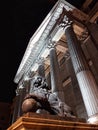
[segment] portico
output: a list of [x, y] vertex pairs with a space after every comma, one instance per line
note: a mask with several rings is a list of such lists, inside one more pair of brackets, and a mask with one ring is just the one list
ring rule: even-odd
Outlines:
[[[68, 3], [63, 0], [59, 0], [53, 8], [49, 13], [45, 19], [31, 38], [28, 45], [20, 65], [15, 77], [14, 81], [19, 84], [20, 80], [24, 82], [25, 81], [25, 77], [31, 78], [29, 74], [33, 72], [32, 71], [36, 74], [37, 73], [43, 76], [44, 77], [48, 77], [48, 76], [50, 72], [51, 78], [51, 88], [53, 92], [58, 94], [64, 102], [64, 94], [67, 92], [64, 92], [63, 87], [63, 81], [64, 77], [62, 77], [61, 70], [60, 71], [61, 66], [60, 63], [65, 56], [68, 57], [64, 59], [72, 58], [71, 59], [72, 63], [78, 83], [79, 87], [80, 90], [82, 94], [82, 98], [84, 103], [89, 121], [90, 121], [91, 118], [96, 117], [96, 118], [98, 122], [98, 87], [96, 82], [94, 76], [89, 68], [89, 66], [82, 49], [81, 46], [82, 42], [78, 40], [83, 39], [82, 43], [83, 42], [89, 38], [89, 37], [88, 33], [84, 38], [83, 35], [85, 33], [86, 27], [86, 23], [88, 19], [88, 15], [85, 14]], [[36, 61], [40, 61], [41, 62], [36, 62]], [[43, 60], [44, 58], [44, 62], [43, 64]]]

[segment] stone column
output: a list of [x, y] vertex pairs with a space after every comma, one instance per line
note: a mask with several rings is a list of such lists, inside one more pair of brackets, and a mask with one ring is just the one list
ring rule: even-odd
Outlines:
[[19, 101], [19, 94], [16, 88], [16, 96], [13, 103], [14, 105], [13, 115], [12, 120], [12, 125], [17, 119], [18, 109], [17, 105], [18, 107]]
[[51, 40], [50, 43], [48, 47], [49, 47], [50, 51], [50, 67], [51, 81], [51, 86], [52, 92], [56, 94], [63, 102], [64, 100], [64, 95], [63, 86], [61, 78], [59, 65], [57, 57], [56, 49], [54, 43], [53, 44]]
[[16, 97], [14, 109], [12, 121], [12, 123], [16, 121], [18, 117], [19, 118], [21, 115], [22, 117], [22, 104], [24, 97], [26, 93], [26, 90], [23, 85], [19, 85], [16, 90]]
[[[39, 57], [37, 61], [38, 65], [38, 75], [44, 78], [45, 78], [45, 73], [44, 62], [44, 58], [40, 57], [40, 59]], [[48, 113], [44, 110], [39, 109], [39, 111], [38, 109], [36, 113], [39, 113], [46, 114]]]
[[78, 41], [76, 36], [73, 30], [72, 26], [72, 22], [65, 16], [63, 20], [63, 25], [61, 22], [60, 26], [63, 27], [64, 27], [65, 31], [66, 38], [68, 43], [68, 46], [71, 58], [75, 72], [79, 85], [82, 95], [85, 106], [88, 114], [89, 120], [90, 122], [90, 119], [96, 116], [98, 117], [98, 88], [92, 73], [91, 72], [89, 68], [81, 48], [79, 41]]
[[45, 73], [44, 62], [44, 58], [40, 57], [37, 61], [38, 65], [38, 75], [43, 76], [41, 77], [45, 77]]
[[30, 80], [32, 77], [29, 78], [25, 80], [24, 78], [23, 85], [25, 90], [24, 95], [29, 94], [30, 90]]
[[18, 112], [17, 117], [20, 117], [22, 114], [22, 103], [26, 93], [26, 90], [23, 85], [20, 85], [18, 90], [19, 92], [19, 99], [18, 108]]

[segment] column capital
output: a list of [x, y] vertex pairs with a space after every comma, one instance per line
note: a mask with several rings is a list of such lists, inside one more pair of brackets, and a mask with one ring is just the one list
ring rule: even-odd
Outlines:
[[44, 57], [39, 57], [36, 61], [36, 62], [38, 65], [43, 64], [45, 60]]
[[16, 90], [16, 96], [20, 95], [21, 90], [25, 88], [24, 87], [22, 83], [21, 85], [18, 86]]
[[55, 48], [56, 44], [56, 42], [52, 41], [51, 37], [49, 40], [48, 47], [50, 49]]
[[19, 91], [18, 87], [15, 91], [17, 97], [19, 95]]
[[62, 21], [59, 25], [59, 27], [63, 28], [65, 30], [72, 25], [73, 21], [65, 15], [62, 20]]

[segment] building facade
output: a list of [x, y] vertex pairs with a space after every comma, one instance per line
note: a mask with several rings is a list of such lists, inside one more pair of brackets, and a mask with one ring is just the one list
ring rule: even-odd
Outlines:
[[39, 74], [47, 79], [47, 82], [53, 93], [55, 93], [73, 109], [74, 115], [79, 118], [85, 118], [89, 122], [93, 122], [91, 120], [98, 121], [98, 61], [97, 63], [98, 55], [98, 7], [98, 1], [90, 11], [89, 6], [92, 2], [86, 1], [83, 6], [81, 10], [78, 9], [67, 2], [63, 0], [59, 0], [54, 6], [42, 23], [31, 38], [29, 42], [26, 50], [15, 77], [13, 82], [18, 83], [16, 93], [16, 106], [19, 106], [14, 108], [13, 116], [13, 120], [12, 122], [16, 121], [18, 117], [19, 117], [23, 114], [21, 109], [21, 105], [23, 101], [24, 97], [30, 90], [30, 79], [34, 77], [35, 75]]

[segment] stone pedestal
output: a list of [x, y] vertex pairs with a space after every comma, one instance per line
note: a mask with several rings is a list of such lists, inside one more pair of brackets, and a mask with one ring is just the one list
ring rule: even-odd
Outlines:
[[92, 124], [90, 124], [86, 123], [84, 119], [73, 118], [67, 117], [62, 117], [51, 115], [38, 114], [34, 113], [28, 113], [18, 119], [17, 121], [10, 126], [7, 130], [74, 130], [72, 129], [77, 130], [98, 130], [98, 125]]

